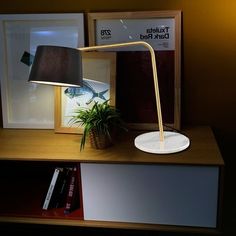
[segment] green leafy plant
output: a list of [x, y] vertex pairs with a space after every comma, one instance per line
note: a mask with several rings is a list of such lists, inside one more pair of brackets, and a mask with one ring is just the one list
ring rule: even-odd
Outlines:
[[75, 110], [75, 114], [71, 119], [69, 123], [74, 124], [80, 125], [84, 128], [81, 140], [80, 149], [80, 150], [84, 149], [84, 148], [86, 141], [87, 136], [92, 132], [95, 132], [98, 136], [101, 135], [105, 136], [111, 143], [113, 140], [113, 134], [114, 130], [122, 129], [127, 131], [127, 129], [121, 117], [121, 115], [119, 111], [113, 106], [109, 105], [108, 100], [102, 103], [95, 102], [93, 106], [89, 109], [77, 109]]

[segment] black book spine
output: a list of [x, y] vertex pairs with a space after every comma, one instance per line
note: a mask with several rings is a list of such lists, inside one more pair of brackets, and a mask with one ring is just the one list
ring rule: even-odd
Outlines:
[[69, 186], [70, 177], [72, 172], [72, 168], [66, 167], [63, 170], [63, 175], [60, 186], [59, 185], [58, 195], [55, 202], [55, 208], [60, 208], [65, 206], [66, 198]]
[[70, 179], [69, 187], [66, 199], [65, 210], [64, 208], [64, 213], [67, 214], [76, 209], [80, 207], [80, 202], [78, 185], [78, 181], [77, 177], [78, 173], [78, 168], [79, 167], [75, 166], [72, 171]]

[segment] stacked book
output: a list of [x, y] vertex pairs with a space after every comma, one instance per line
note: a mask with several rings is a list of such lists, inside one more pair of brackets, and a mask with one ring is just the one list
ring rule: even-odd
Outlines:
[[77, 209], [82, 209], [81, 185], [80, 167], [79, 164], [72, 167], [56, 167], [52, 176], [43, 204], [42, 209], [45, 210], [57, 208], [64, 208], [64, 214], [68, 214]]

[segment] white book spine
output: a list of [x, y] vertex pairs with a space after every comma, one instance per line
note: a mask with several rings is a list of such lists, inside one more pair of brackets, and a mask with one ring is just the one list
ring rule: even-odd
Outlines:
[[57, 180], [60, 170], [61, 169], [57, 168], [54, 171], [54, 173], [50, 183], [50, 186], [49, 186], [47, 194], [43, 205], [43, 209], [46, 210], [47, 210], [49, 205], [52, 194]]

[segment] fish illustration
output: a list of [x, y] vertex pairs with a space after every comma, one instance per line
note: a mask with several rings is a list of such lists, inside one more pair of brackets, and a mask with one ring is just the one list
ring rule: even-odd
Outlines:
[[[107, 100], [104, 95], [108, 92], [109, 89], [106, 89], [102, 91], [98, 92], [95, 91], [95, 90], [89, 82], [84, 79], [83, 82], [83, 86], [81, 87], [68, 87], [63, 93], [71, 99], [72, 99], [76, 97], [80, 97], [87, 94], [89, 97], [87, 101], [86, 100], [86, 105], [89, 105], [95, 98], [99, 98], [103, 100]], [[78, 101], [77, 104], [79, 105]], [[98, 83], [100, 83], [99, 81]], [[94, 84], [94, 81], [93, 82]]]

